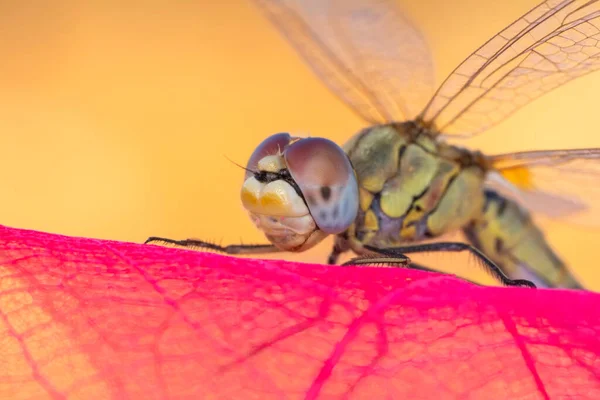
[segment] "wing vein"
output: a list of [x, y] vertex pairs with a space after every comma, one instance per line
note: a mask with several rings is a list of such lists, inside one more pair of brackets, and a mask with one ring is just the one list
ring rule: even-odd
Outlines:
[[[291, 18], [293, 18], [300, 28], [326, 56], [340, 75], [345, 77], [350, 83], [352, 88], [374, 104], [378, 105], [374, 108], [384, 120], [392, 117], [388, 115], [383, 115], [383, 109], [376, 96], [370, 91], [362, 80], [354, 74], [352, 70], [344, 65], [344, 64], [336, 55], [320, 38], [310, 27], [308, 23], [288, 6], [283, 4], [279, 5], [284, 8]], [[282, 28], [279, 20], [275, 18], [271, 18], [274, 24], [278, 26], [285, 36], [289, 38], [289, 35], [286, 30]], [[298, 50], [298, 46], [294, 41], [290, 41], [297, 50], [300, 55], [304, 58], [306, 62], [310, 62], [302, 51]], [[328, 82], [326, 77], [314, 69], [314, 70], [324, 82]], [[370, 122], [376, 122], [361, 113], [358, 114]]]
[[317, 77], [358, 115], [371, 124], [385, 123], [413, 118], [432, 95], [434, 78], [432, 55], [422, 34], [399, 10], [395, 0], [252, 0], [296, 51]]
[[[449, 98], [447, 104], [449, 104], [461, 94], [479, 75], [484, 69], [494, 61], [517, 41], [528, 33], [541, 23], [545, 21], [553, 16], [565, 7], [571, 4], [575, 0], [566, 0], [561, 4], [561, 8], [557, 7], [548, 11], [548, 13], [539, 18], [524, 29], [521, 32], [511, 39], [490, 57], [483, 65], [476, 70], [462, 86], [459, 91]], [[444, 84], [442, 84], [428, 103], [425, 108], [421, 113], [419, 117], [421, 119], [429, 109], [439, 91], [443, 88]], [[444, 106], [429, 119], [434, 120], [447, 108]], [[472, 54], [476, 54], [495, 38], [491, 38], [481, 46]], [[461, 64], [455, 68], [451, 75], [455, 73], [463, 65]], [[519, 18], [509, 25], [510, 26], [518, 22], [522, 18]], [[536, 9], [539, 5], [528, 11], [531, 12]]]
[[463, 61], [445, 80], [417, 119], [436, 135], [469, 137], [481, 132], [500, 122], [540, 96], [575, 79], [600, 68], [600, 0], [548, 0], [534, 8], [493, 37]]
[[[507, 65], [526, 54], [532, 52], [550, 61], [546, 56], [536, 51], [535, 48], [551, 39], [590, 20], [600, 16], [600, 10], [581, 19], [574, 21], [567, 25], [561, 26], [561, 28], [554, 31], [544, 37], [514, 56], [510, 59], [490, 72], [487, 77], [483, 79], [481, 85], [478, 87], [484, 87], [486, 80], [491, 78], [494, 74]], [[455, 122], [475, 105], [479, 101], [492, 91], [516, 70], [520, 65], [519, 63], [517, 66], [507, 71], [498, 81], [488, 88], [483, 91], [480, 95], [475, 98], [469, 103], [458, 113], [451, 119], [438, 129], [441, 131]], [[464, 89], [461, 89], [454, 97], [458, 96]], [[555, 66], [557, 72], [561, 70]], [[473, 76], [469, 83], [471, 83], [475, 76]], [[445, 109], [441, 109], [437, 115]]]

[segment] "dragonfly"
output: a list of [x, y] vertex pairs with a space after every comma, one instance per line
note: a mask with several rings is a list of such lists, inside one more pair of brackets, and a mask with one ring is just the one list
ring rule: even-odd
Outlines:
[[[459, 140], [483, 133], [538, 97], [574, 79], [600, 68], [600, 1], [585, 0], [548, 0], [534, 7], [472, 53], [433, 91], [432, 57], [423, 36], [392, 0], [253, 0], [322, 82], [368, 124], [342, 146], [322, 137], [295, 137], [288, 133], [274, 133], [257, 146], [246, 165], [240, 200], [254, 223], [265, 235], [269, 244], [219, 246], [202, 240], [149, 237], [146, 243], [219, 251], [228, 254], [246, 255], [306, 251], [331, 234], [335, 239], [327, 264], [336, 264], [341, 254], [351, 251], [357, 256], [341, 265], [385, 265], [441, 272], [437, 269], [410, 261], [409, 253], [468, 252], [498, 283], [508, 286], [585, 289], [550, 245], [534, 216], [543, 215], [568, 220], [583, 212], [594, 213], [592, 190], [598, 183], [600, 148], [521, 151], [503, 154], [487, 154], [457, 145]], [[440, 241], [447, 233], [463, 232], [465, 241]]]

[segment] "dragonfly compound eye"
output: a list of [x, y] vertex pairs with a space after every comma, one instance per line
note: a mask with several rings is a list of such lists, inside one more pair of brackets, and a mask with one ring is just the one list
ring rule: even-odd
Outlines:
[[305, 138], [294, 142], [285, 149], [284, 156], [287, 167], [293, 179], [298, 186], [305, 199], [312, 217], [320, 230], [328, 234], [337, 234], [346, 230], [355, 219], [358, 211], [359, 199], [358, 184], [351, 164], [343, 149], [333, 142], [323, 138]]

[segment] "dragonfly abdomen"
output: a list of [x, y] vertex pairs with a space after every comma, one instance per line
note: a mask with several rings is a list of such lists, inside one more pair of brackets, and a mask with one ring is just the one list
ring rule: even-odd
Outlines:
[[482, 214], [464, 229], [467, 238], [487, 256], [492, 260], [512, 279], [529, 279], [541, 287], [557, 287], [582, 289], [582, 287], [565, 265], [548, 244], [542, 232], [535, 224], [528, 212], [511, 199], [506, 198], [491, 190], [485, 190], [485, 205]]

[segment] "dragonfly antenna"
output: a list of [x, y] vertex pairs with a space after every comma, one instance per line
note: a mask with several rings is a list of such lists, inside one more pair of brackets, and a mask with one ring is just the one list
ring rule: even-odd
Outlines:
[[257, 173], [256, 172], [237, 163], [232, 160], [225, 155], [223, 155], [225, 158], [233, 164], [241, 168], [246, 171], [251, 172], [253, 174]]

